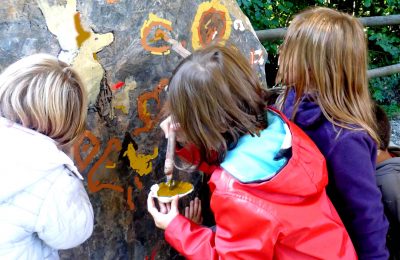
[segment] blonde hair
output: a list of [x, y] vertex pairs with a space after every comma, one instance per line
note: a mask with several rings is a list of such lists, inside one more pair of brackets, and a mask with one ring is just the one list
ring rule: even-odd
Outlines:
[[[248, 61], [237, 49], [214, 45], [196, 51], [182, 62], [176, 69], [171, 78], [168, 89], [169, 93], [166, 104], [167, 113], [171, 115], [173, 122], [178, 123], [183, 131], [187, 140], [199, 148], [201, 158], [213, 163], [219, 163], [223, 161], [227, 150], [233, 148], [240, 136], [249, 133], [256, 136], [259, 130], [265, 128], [266, 124], [264, 116], [264, 92]], [[217, 151], [217, 158], [214, 156]]]
[[367, 70], [367, 44], [362, 24], [355, 18], [348, 14], [327, 8], [319, 7], [305, 10], [294, 17], [289, 27], [283, 44], [280, 49], [279, 67], [276, 82], [287, 86], [285, 94], [285, 100], [290, 89], [294, 88], [296, 93], [295, 108], [292, 118], [293, 119], [303, 94], [307, 92], [315, 94], [314, 97], [326, 118], [335, 125], [352, 130], [365, 130], [379, 145], [379, 139], [376, 129], [372, 103], [368, 87]]
[[49, 137], [56, 141], [60, 147], [65, 147], [71, 144], [85, 130], [85, 124], [87, 108], [86, 101], [86, 93], [77, 74], [65, 63], [50, 55], [44, 54], [36, 54], [21, 59], [6, 68], [0, 76], [0, 116], [4, 117], [25, 127], [32, 129]]

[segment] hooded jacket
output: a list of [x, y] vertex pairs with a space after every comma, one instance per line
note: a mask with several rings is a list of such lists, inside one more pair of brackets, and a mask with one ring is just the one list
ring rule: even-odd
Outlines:
[[382, 193], [382, 199], [384, 204], [386, 215], [390, 223], [389, 228], [387, 243], [390, 253], [392, 259], [400, 260], [400, 190], [400, 147], [389, 147], [388, 150], [394, 157], [376, 164], [376, 179], [378, 186]]
[[57, 249], [66, 249], [74, 247], [82, 243], [91, 235], [93, 228], [93, 210], [81, 180], [82, 178], [71, 159], [63, 152], [58, 149], [54, 141], [46, 136], [26, 128], [0, 117], [0, 174], [1, 178], [0, 187], [0, 259], [25, 259], [29, 260], [58, 259]]
[[175, 249], [188, 259], [356, 259], [354, 248], [342, 223], [324, 190], [327, 183], [327, 174], [325, 160], [311, 140], [296, 126], [274, 112], [268, 111], [268, 127], [262, 131], [260, 137], [248, 135], [241, 137], [236, 147], [228, 152], [221, 166], [205, 167], [203, 163], [200, 170], [213, 170], [209, 183], [212, 194], [210, 204], [215, 216], [216, 226], [215, 233], [209, 228], [195, 224], [181, 215], [174, 218], [165, 231], [165, 238]]
[[[327, 187], [327, 193], [340, 216], [351, 238], [360, 259], [378, 259], [387, 260], [389, 255], [386, 246], [386, 236], [388, 229], [388, 222], [385, 216], [380, 192], [376, 184], [375, 175], [375, 167], [377, 148], [376, 144], [366, 131], [345, 129], [334, 125], [326, 119], [318, 105], [312, 101], [312, 96], [304, 95], [301, 99], [293, 121], [312, 139], [326, 158], [328, 169], [329, 183]], [[292, 118], [295, 101], [295, 93], [292, 89], [288, 94], [282, 110], [288, 118]]]

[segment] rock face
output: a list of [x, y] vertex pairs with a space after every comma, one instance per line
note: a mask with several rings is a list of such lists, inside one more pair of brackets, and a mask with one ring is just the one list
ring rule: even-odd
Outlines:
[[[164, 180], [163, 169], [166, 143], [159, 127], [160, 112], [165, 96], [164, 90], [173, 69], [183, 58], [164, 40], [171, 39], [177, 41], [190, 52], [214, 42], [236, 46], [247, 56], [261, 80], [265, 84], [264, 64], [267, 58], [266, 52], [256, 37], [248, 20], [241, 11], [234, 0], [213, 0], [209, 1], [191, 0], [151, 0], [3, 0], [0, 6], [0, 70], [23, 56], [41, 52], [50, 53], [71, 64], [78, 72], [85, 83], [90, 101], [87, 124], [88, 128], [83, 139], [75, 144], [74, 160], [85, 177], [85, 183], [93, 205], [96, 219], [94, 232], [91, 238], [79, 247], [61, 252], [61, 259], [179, 259], [178, 254], [165, 243], [162, 232], [156, 229], [146, 209], [146, 198], [151, 185]], [[193, 182], [196, 190], [181, 203], [183, 207], [195, 195], [202, 196], [205, 180], [201, 175], [176, 172], [178, 178]], [[213, 219], [205, 213], [206, 218]]]

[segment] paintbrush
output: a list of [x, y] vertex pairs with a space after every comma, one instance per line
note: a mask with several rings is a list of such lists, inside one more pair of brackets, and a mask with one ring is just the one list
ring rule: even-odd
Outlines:
[[169, 189], [173, 189], [175, 186], [175, 182], [173, 179], [174, 160], [176, 141], [176, 133], [175, 131], [170, 129], [168, 133], [168, 140], [167, 144], [166, 157], [164, 167], [164, 172], [166, 176], [166, 182]]

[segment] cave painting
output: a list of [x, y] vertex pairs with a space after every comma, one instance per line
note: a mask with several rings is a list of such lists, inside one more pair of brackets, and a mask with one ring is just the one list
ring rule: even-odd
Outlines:
[[83, 42], [78, 54], [72, 63], [73, 67], [79, 75], [87, 91], [89, 104], [94, 104], [99, 93], [100, 89], [100, 83], [103, 78], [104, 74], [104, 70], [101, 64], [96, 59], [94, 54], [102, 50], [106, 46], [113, 42], [114, 38], [112, 33], [100, 34], [95, 33], [91, 32], [89, 38]]
[[141, 43], [144, 49], [151, 52], [152, 54], [159, 55], [165, 55], [170, 53], [170, 45], [164, 41], [170, 37], [168, 36], [172, 30], [172, 25], [171, 21], [161, 18], [151, 12], [149, 15], [149, 19], [145, 21], [141, 29]]
[[137, 85], [135, 80], [127, 79], [126, 82], [118, 82], [111, 87], [111, 89], [113, 92], [113, 96], [112, 105], [114, 109], [118, 109], [119, 110], [123, 113], [127, 115], [129, 111], [130, 107], [130, 102], [129, 93], [130, 91], [135, 89]]
[[213, 42], [214, 43], [219, 43], [224, 44], [226, 40], [230, 37], [232, 22], [228, 11], [226, 7], [219, 2], [219, 0], [211, 0], [213, 1], [202, 2], [199, 6], [193, 22], [191, 30], [192, 32], [192, 45], [193, 49], [197, 49], [208, 45]]
[[[121, 193], [127, 193], [127, 205], [133, 211], [135, 208], [132, 198], [133, 187], [129, 185], [126, 190], [122, 185], [118, 184], [118, 172], [116, 168], [119, 159], [119, 155], [123, 149], [121, 141], [116, 138], [112, 138], [107, 142], [106, 147], [103, 152], [99, 155], [101, 143], [99, 139], [90, 131], [86, 130], [83, 135], [74, 146], [74, 159], [78, 167], [81, 172], [88, 168], [95, 158], [96, 156], [100, 155], [88, 172], [87, 178], [89, 192], [95, 193], [103, 189], [109, 189]], [[152, 170], [152, 160], [158, 157], [158, 147], [154, 147], [153, 154], [149, 155], [139, 154], [131, 142], [130, 143], [123, 155], [128, 158], [130, 167], [141, 176], [150, 173]], [[138, 176], [134, 176], [134, 185], [137, 190], [143, 190], [143, 185]], [[103, 182], [103, 180], [107, 180], [107, 182]]]
[[157, 158], [158, 154], [158, 147], [154, 147], [153, 154], [149, 155], [147, 155], [139, 154], [134, 147], [134, 146], [131, 142], [123, 155], [125, 158], [125, 156], [129, 158], [130, 163], [130, 167], [134, 170], [141, 176], [149, 174], [152, 170], [152, 164], [151, 160]]
[[41, 10], [46, 21], [47, 26], [50, 32], [56, 36], [61, 48], [58, 58], [68, 63], [71, 63], [73, 59], [77, 54], [79, 48], [77, 38], [79, 33], [76, 27], [76, 15], [78, 14], [78, 19], [80, 19], [79, 15], [76, 11], [76, 0], [67, 0], [66, 5], [56, 5], [50, 6], [47, 0], [37, 0], [38, 5]]
[[101, 34], [95, 33], [90, 29], [86, 29], [82, 26], [80, 14], [76, 10], [76, 0], [67, 0], [66, 5], [49, 5], [48, 0], [37, 0], [40, 8], [45, 18], [47, 26], [50, 32], [56, 36], [62, 50], [59, 54], [58, 58], [72, 65], [79, 75], [87, 91], [88, 95], [89, 104], [94, 104], [99, 93], [100, 87], [100, 83], [104, 75], [104, 70], [100, 63], [96, 60], [96, 53], [102, 50], [104, 47], [109, 45], [113, 42], [114, 38], [112, 33]]
[[260, 49], [254, 50], [253, 48], [250, 53], [250, 63], [251, 65], [256, 64], [263, 66], [265, 61], [263, 56], [264, 52]]
[[243, 20], [236, 19], [233, 24], [234, 29], [236, 30], [240, 30], [242, 33], [245, 29], [244, 25], [242, 21]]
[[159, 94], [164, 90], [168, 83], [168, 79], [164, 78], [160, 80], [159, 84], [155, 87], [153, 91], [149, 92], [146, 92], [142, 94], [138, 97], [137, 104], [138, 116], [144, 124], [143, 127], [137, 128], [133, 131], [133, 135], [138, 135], [143, 132], [147, 132], [151, 130], [156, 124], [158, 120], [157, 121], [157, 116], [153, 116], [149, 113], [147, 109], [148, 107], [148, 101], [152, 99], [156, 102], [157, 106], [157, 109], [160, 110], [161, 106], [159, 98]]

